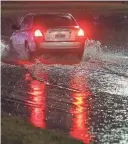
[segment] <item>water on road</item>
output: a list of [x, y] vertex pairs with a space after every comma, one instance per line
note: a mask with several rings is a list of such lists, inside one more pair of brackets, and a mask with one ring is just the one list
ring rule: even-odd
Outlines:
[[[116, 53], [102, 52], [100, 42], [94, 41], [88, 41], [87, 45], [87, 49], [85, 55], [83, 59], [80, 63], [72, 64], [72, 60], [74, 62], [75, 58], [69, 56], [65, 62], [66, 63], [62, 65], [59, 57], [59, 65], [54, 58], [42, 58], [42, 61], [37, 60], [33, 63], [29, 63], [19, 61], [19, 65], [9, 64], [3, 62], [1, 65], [2, 83], [1, 88], [2, 86], [1, 100], [2, 98], [2, 111], [6, 111], [10, 115], [17, 115], [27, 119], [30, 123], [36, 127], [58, 130], [63, 131], [68, 134], [75, 138], [83, 141], [83, 143], [88, 144], [94, 143], [97, 144], [128, 144], [128, 57], [120, 53]], [[91, 48], [95, 48], [90, 52]], [[98, 48], [98, 53], [96, 52]], [[99, 53], [100, 49], [101, 53]]]

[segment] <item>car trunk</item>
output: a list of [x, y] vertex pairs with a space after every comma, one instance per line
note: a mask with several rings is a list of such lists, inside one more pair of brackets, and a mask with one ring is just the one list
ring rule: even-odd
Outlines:
[[52, 27], [48, 28], [46, 32], [44, 34], [45, 41], [75, 41], [77, 36], [78, 31], [78, 27], [66, 27], [62, 26], [64, 27]]

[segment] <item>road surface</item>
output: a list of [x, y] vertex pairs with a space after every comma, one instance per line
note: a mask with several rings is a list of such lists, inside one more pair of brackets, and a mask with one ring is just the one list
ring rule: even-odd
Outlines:
[[72, 65], [68, 64], [44, 64], [39, 62], [37, 63], [16, 65], [4, 63], [3, 62], [1, 66], [2, 82], [2, 111], [6, 112], [10, 115], [17, 115], [23, 118], [27, 118], [34, 126], [44, 128], [61, 130], [75, 138], [82, 140], [85, 144], [89, 144], [93, 141], [94, 143], [101, 144], [113, 143], [116, 144], [126, 144], [128, 141], [128, 57], [121, 54], [108, 54], [104, 53], [99, 59], [92, 57], [88, 60], [84, 60], [80, 63]]
[[[62, 131], [77, 139], [81, 140], [86, 144], [128, 144], [128, 55], [127, 30], [128, 22], [126, 17], [125, 20], [112, 23], [111, 22], [113, 29], [107, 28], [105, 29], [104, 23], [102, 23], [103, 27], [99, 27], [101, 31], [95, 31], [95, 34], [104, 35], [104, 39], [108, 42], [108, 46], [104, 47], [99, 40], [88, 40], [83, 60], [79, 64], [74, 57], [68, 56], [65, 58], [60, 58], [45, 56], [41, 59], [37, 59], [34, 63], [29, 63], [21, 61], [14, 55], [8, 55], [7, 46], [2, 40], [2, 50], [1, 75], [1, 81], [2, 79], [1, 88], [2, 111], [6, 112], [10, 115], [17, 115], [28, 120], [33, 125], [37, 127], [58, 130]], [[18, 64], [12, 63], [13, 61], [18, 62]], [[11, 61], [11, 63], [7, 63], [7, 60]], [[105, 24], [108, 20], [106, 18]], [[107, 51], [102, 51], [104, 49]]]

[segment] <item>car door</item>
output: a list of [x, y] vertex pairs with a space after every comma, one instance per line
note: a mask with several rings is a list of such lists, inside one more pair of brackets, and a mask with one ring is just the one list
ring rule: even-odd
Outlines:
[[21, 27], [18, 37], [18, 41], [19, 45], [18, 51], [21, 53], [23, 50], [24, 52], [25, 46], [25, 41], [29, 41], [30, 29], [32, 26], [32, 16], [26, 16], [23, 20], [20, 25]]
[[20, 54], [21, 50], [21, 33], [24, 26], [24, 19], [22, 19], [20, 25], [19, 23], [20, 29], [21, 30], [17, 30], [13, 33], [12, 37], [13, 47], [15, 48], [16, 52]]
[[16, 52], [18, 52], [17, 48], [18, 48], [19, 43], [18, 38], [19, 34], [19, 30], [16, 30], [13, 34], [10, 39], [11, 39], [13, 46]]

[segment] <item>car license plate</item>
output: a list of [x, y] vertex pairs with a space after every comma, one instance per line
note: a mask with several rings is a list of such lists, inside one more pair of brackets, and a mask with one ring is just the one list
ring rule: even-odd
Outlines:
[[66, 35], [64, 34], [56, 34], [55, 37], [55, 39], [65, 39], [66, 37]]
[[69, 40], [70, 39], [70, 35], [71, 35], [70, 31], [60, 31], [62, 32], [56, 31], [55, 32], [53, 31], [51, 32], [47, 35], [46, 40], [53, 41], [62, 41]]

